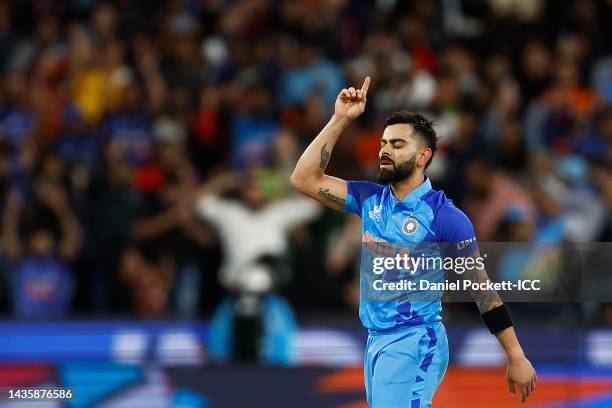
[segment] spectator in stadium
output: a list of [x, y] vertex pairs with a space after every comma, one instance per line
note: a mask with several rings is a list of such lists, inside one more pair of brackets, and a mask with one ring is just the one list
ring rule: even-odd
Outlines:
[[[149, 280], [154, 283], [151, 291], [161, 291], [167, 299], [157, 305], [158, 310], [154, 314], [167, 312], [166, 307], [172, 308], [180, 317], [194, 317], [199, 309], [201, 286], [201, 267], [204, 248], [211, 245], [213, 241], [212, 233], [197, 219], [191, 207], [190, 197], [194, 195], [198, 185], [197, 173], [187, 157], [184, 144], [186, 135], [184, 130], [177, 122], [162, 118], [156, 123], [154, 132], [157, 142], [157, 156], [154, 161], [140, 168], [136, 175], [136, 184], [142, 195], [137, 217], [131, 226], [135, 246], [125, 255], [124, 272], [127, 280], [134, 288], [137, 299], [139, 291], [147, 290], [148, 286], [142, 282]], [[145, 315], [152, 313], [145, 307], [142, 311]], [[142, 275], [142, 279], [132, 279]]]
[[[290, 362], [289, 348], [295, 325], [290, 307], [279, 297], [272, 294], [288, 279], [286, 260], [288, 234], [291, 229], [314, 218], [319, 212], [319, 206], [301, 197], [293, 197], [269, 200], [266, 196], [261, 177], [254, 168], [241, 176], [231, 173], [221, 174], [204, 185], [195, 207], [198, 215], [213, 225], [219, 235], [225, 254], [224, 262], [220, 272], [220, 281], [232, 295], [232, 299], [227, 299], [219, 305], [211, 324], [209, 345], [214, 358], [221, 360], [231, 358], [252, 360], [260, 358], [270, 363], [285, 364]], [[229, 200], [220, 195], [238, 187], [239, 200]]]
[[[220, 280], [227, 289], [240, 291], [244, 285], [249, 285], [249, 268], [258, 263], [263, 257], [270, 256], [279, 259], [283, 257], [287, 248], [287, 234], [291, 229], [316, 217], [320, 211], [317, 205], [297, 196], [272, 200], [268, 199], [262, 183], [262, 173], [254, 169], [241, 175], [229, 173], [219, 175], [203, 186], [195, 207], [198, 215], [212, 225], [219, 235], [226, 253], [225, 261], [220, 273]], [[224, 199], [222, 194], [238, 188], [239, 200]], [[256, 278], [267, 280], [270, 290], [274, 281], [281, 276], [268, 275]]]
[[70, 206], [65, 190], [51, 181], [39, 180], [29, 202], [16, 190], [11, 191], [7, 197], [3, 215], [3, 232], [2, 248], [5, 255], [13, 264], [10, 274], [12, 285], [12, 302], [14, 316], [22, 318], [56, 318], [65, 317], [69, 315], [74, 286], [74, 277], [69, 265], [76, 259], [81, 244], [82, 236], [80, 224]]

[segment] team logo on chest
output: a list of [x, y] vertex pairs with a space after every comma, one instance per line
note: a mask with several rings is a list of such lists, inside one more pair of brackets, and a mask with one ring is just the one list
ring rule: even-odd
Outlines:
[[408, 217], [403, 223], [402, 228], [403, 232], [407, 235], [413, 235], [418, 231], [419, 227], [419, 225], [417, 221], [414, 217]]

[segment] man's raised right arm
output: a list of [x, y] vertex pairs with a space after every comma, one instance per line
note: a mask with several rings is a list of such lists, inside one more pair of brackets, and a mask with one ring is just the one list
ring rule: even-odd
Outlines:
[[335, 105], [335, 112], [331, 119], [307, 148], [301, 156], [291, 177], [291, 184], [298, 191], [312, 198], [333, 209], [344, 211], [348, 189], [346, 181], [325, 174], [325, 170], [330, 159], [332, 151], [340, 135], [349, 124], [363, 113], [367, 99], [367, 92], [371, 77], [366, 77], [361, 89], [348, 88], [341, 91], [338, 96]]

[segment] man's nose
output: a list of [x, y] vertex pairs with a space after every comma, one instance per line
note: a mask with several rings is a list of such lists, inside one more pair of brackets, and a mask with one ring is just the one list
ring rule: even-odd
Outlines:
[[385, 147], [382, 147], [379, 152], [379, 158], [388, 157], [390, 158], [391, 156], [385, 145]]

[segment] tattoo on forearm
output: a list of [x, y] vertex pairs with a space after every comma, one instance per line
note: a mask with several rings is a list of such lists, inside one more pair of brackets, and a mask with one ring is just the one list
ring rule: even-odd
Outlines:
[[331, 154], [330, 153], [326, 148], [327, 143], [325, 143], [322, 147], [320, 153], [320, 167], [321, 169], [325, 169], [330, 159]]
[[496, 291], [480, 291], [482, 292], [480, 296], [481, 300], [478, 303], [478, 307], [481, 314], [493, 309], [497, 307], [502, 305], [501, 299]]
[[329, 188], [320, 188], [319, 191], [319, 196], [325, 199], [335, 203], [342, 207], [344, 207], [345, 203], [345, 199], [343, 199], [329, 192]]
[[[493, 309], [496, 307], [501, 306], [503, 302], [502, 302], [496, 290], [472, 290], [470, 293], [473, 299], [477, 304], [481, 314]], [[487, 282], [489, 278], [484, 269], [479, 270], [475, 270], [468, 278], [473, 281], [482, 283]]]

